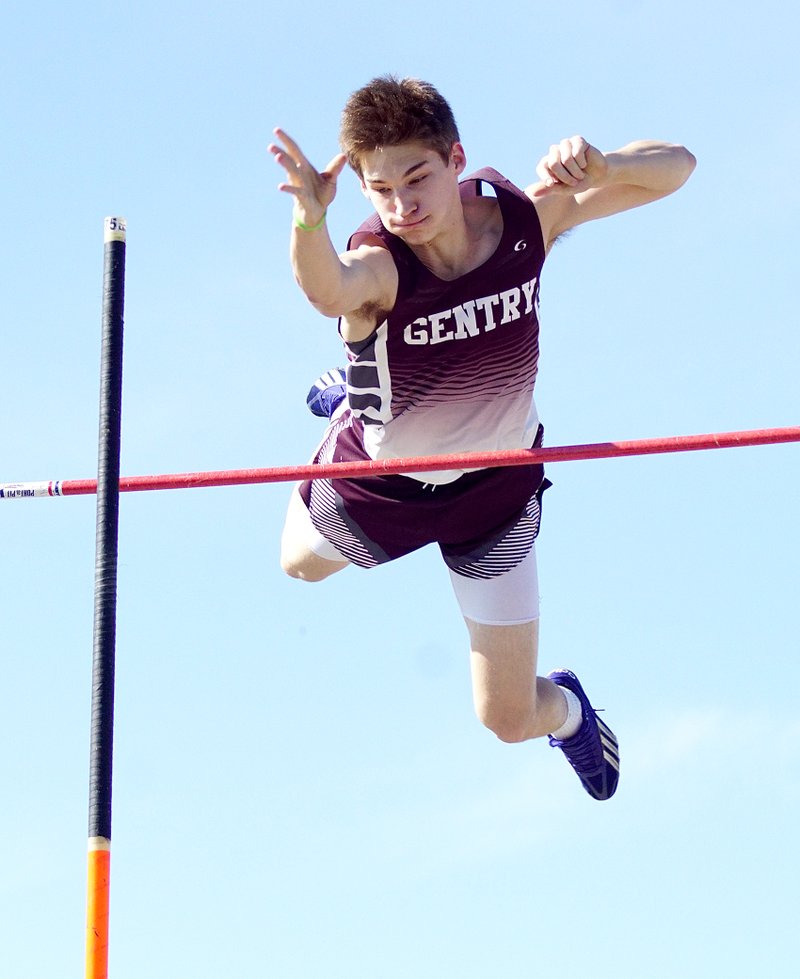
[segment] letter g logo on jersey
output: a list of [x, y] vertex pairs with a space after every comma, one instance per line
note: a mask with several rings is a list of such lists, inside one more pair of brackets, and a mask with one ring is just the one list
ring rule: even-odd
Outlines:
[[526, 240], [522, 239], [515, 244], [514, 249], [517, 253], [527, 248], [527, 244]]

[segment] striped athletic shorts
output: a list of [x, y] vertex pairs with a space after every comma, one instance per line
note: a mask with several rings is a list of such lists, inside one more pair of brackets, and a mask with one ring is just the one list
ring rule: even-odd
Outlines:
[[[403, 475], [372, 476], [352, 479], [319, 479], [303, 482], [298, 488], [316, 530], [354, 565], [367, 568], [396, 559], [430, 543], [437, 543], [449, 569], [463, 578], [492, 579], [516, 567], [530, 552], [540, 527], [542, 494], [550, 484], [540, 463], [528, 466], [498, 467], [466, 473], [449, 484], [429, 485]], [[363, 424], [346, 411], [332, 423], [313, 459], [314, 463], [351, 462], [369, 459], [363, 447]], [[541, 444], [541, 426], [535, 445]]]

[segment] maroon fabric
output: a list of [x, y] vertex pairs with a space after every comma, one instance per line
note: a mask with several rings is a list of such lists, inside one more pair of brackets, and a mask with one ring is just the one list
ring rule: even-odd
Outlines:
[[[500, 467], [465, 474], [452, 483], [432, 486], [402, 475], [333, 480], [337, 507], [345, 516], [350, 529], [377, 563], [393, 560], [430, 543], [439, 543], [447, 555], [479, 558], [516, 523], [532, 497], [546, 486], [543, 465]], [[333, 451], [321, 458], [319, 453], [314, 461], [350, 462], [368, 459], [363, 447], [361, 422], [352, 419], [338, 434]], [[314, 510], [310, 506], [310, 480], [300, 485], [300, 493], [316, 525]]]
[[[408, 412], [416, 413], [446, 401], [474, 402], [517, 396], [523, 400], [532, 395], [538, 366], [539, 345], [537, 308], [540, 276], [546, 253], [536, 208], [525, 194], [494, 170], [484, 169], [465, 179], [460, 185], [462, 197], [475, 196], [485, 179], [494, 188], [503, 219], [503, 233], [494, 254], [482, 265], [451, 281], [442, 280], [425, 267], [402, 240], [384, 228], [377, 214], [363, 223], [349, 241], [350, 249], [376, 236], [391, 253], [399, 274], [397, 301], [387, 316], [386, 358], [391, 375], [391, 418], [396, 420]], [[376, 331], [363, 341], [349, 344], [348, 396], [351, 409], [366, 425], [376, 424], [379, 415], [386, 421], [386, 408], [375, 391], [380, 387], [375, 348], [382, 324], [376, 324]], [[466, 309], [473, 311], [475, 333], [466, 337], [457, 327], [456, 312]], [[513, 316], [503, 303], [517, 298]]]
[[[479, 193], [484, 180], [494, 187], [503, 220], [503, 233], [494, 254], [481, 266], [450, 282], [437, 278], [398, 237], [386, 231], [376, 215], [362, 225], [349, 241], [352, 248], [370, 236], [378, 236], [392, 254], [399, 273], [398, 301], [372, 335], [360, 344], [349, 344], [348, 410], [332, 425], [315, 462], [350, 462], [369, 458], [364, 446], [364, 425], [384, 424], [386, 433], [410, 432], [404, 444], [414, 446], [418, 434], [421, 449], [410, 454], [438, 454], [437, 446], [461, 438], [463, 452], [475, 448], [474, 441], [497, 441], [494, 426], [506, 419], [518, 446], [525, 436], [538, 362], [538, 288], [545, 252], [536, 208], [523, 192], [493, 170], [484, 169], [462, 181], [461, 192], [465, 197]], [[390, 560], [437, 541], [446, 555], [478, 558], [515, 526], [531, 500], [545, 485], [542, 465], [482, 469], [433, 488], [414, 478], [393, 475], [320, 482], [312, 496], [310, 482], [300, 489], [317, 530], [355, 562], [365, 566]], [[380, 370], [389, 371], [391, 384], [383, 383]], [[380, 400], [391, 396], [390, 406]]]

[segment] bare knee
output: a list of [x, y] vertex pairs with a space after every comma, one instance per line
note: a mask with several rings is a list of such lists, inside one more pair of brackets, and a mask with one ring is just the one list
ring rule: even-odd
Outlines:
[[311, 582], [321, 581], [348, 565], [349, 561], [324, 558], [311, 549], [308, 543], [316, 534], [307, 509], [296, 488], [291, 495], [285, 523], [281, 538], [280, 563], [282, 570], [289, 576], [296, 579]]
[[314, 577], [300, 565], [288, 560], [281, 558], [281, 568], [284, 573], [293, 579], [307, 581], [318, 581], [323, 579], [320, 577]]
[[348, 562], [340, 562], [329, 560], [309, 551], [300, 551], [282, 550], [280, 561], [282, 571], [292, 578], [309, 582], [319, 582], [347, 566]]
[[485, 703], [476, 705], [476, 712], [480, 722], [501, 741], [505, 743], [520, 743], [537, 736], [535, 732], [534, 711], [529, 705], [494, 705]]
[[513, 719], [505, 720], [498, 725], [490, 728], [500, 741], [507, 744], [515, 744], [524, 742], [538, 736], [539, 735], [532, 734], [529, 726]]
[[515, 686], [513, 691], [505, 691], [500, 695], [479, 687], [475, 694], [475, 710], [480, 721], [504, 743], [517, 743], [541, 737], [557, 729], [565, 720], [565, 701], [559, 688], [548, 679], [539, 677], [529, 686]]

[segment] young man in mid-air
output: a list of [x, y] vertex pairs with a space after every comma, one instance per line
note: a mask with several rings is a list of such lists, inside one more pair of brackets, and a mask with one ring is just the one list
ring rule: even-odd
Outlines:
[[[434, 87], [420, 80], [379, 77], [351, 95], [343, 112], [340, 136], [342, 152], [318, 172], [287, 133], [278, 128], [270, 151], [287, 176], [278, 188], [292, 197], [291, 263], [298, 284], [320, 314], [337, 318], [348, 361], [346, 377], [337, 370], [322, 376], [308, 396], [310, 409], [330, 421], [314, 460], [320, 463], [526, 448], [541, 444], [542, 434], [533, 397], [538, 361], [538, 296], [542, 263], [556, 239], [575, 226], [657, 200], [677, 190], [690, 176], [696, 160], [683, 146], [642, 140], [605, 154], [577, 135], [552, 146], [536, 167], [537, 181], [523, 191], [491, 169], [465, 177], [466, 159], [450, 106]], [[534, 544], [546, 482], [542, 465], [303, 482], [292, 494], [282, 541], [282, 566], [290, 576], [317, 582], [352, 564], [368, 568], [434, 542], [440, 546], [469, 633], [474, 702], [479, 719], [506, 743], [547, 736], [561, 749], [594, 799], [610, 799], [618, 783], [619, 754], [616, 736], [596, 714], [575, 674], [565, 669], [537, 677], [539, 598]], [[346, 162], [353, 168], [376, 213], [358, 228], [341, 254], [332, 244], [324, 221]]]

